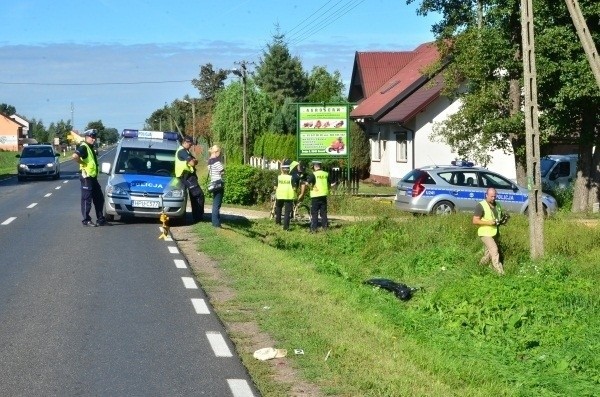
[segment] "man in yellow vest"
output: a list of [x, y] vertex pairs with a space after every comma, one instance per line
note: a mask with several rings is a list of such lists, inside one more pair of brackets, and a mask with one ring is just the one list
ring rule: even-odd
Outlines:
[[181, 179], [183, 183], [187, 188], [192, 211], [193, 222], [196, 223], [202, 220], [204, 213], [205, 196], [200, 186], [196, 172], [195, 167], [198, 163], [197, 159], [191, 154], [190, 150], [194, 143], [192, 137], [186, 136], [182, 142], [176, 153], [175, 160], [175, 176]]
[[[94, 148], [94, 144], [97, 137], [97, 129], [90, 129], [85, 131], [84, 136], [84, 140], [72, 155], [73, 160], [79, 164], [80, 171], [81, 193], [81, 210], [83, 218], [82, 224], [89, 227], [102, 226], [106, 225], [107, 223], [103, 214], [104, 198], [101, 187], [97, 180], [98, 172], [98, 162]], [[95, 224], [91, 219], [90, 213], [93, 202], [95, 209], [97, 221]]]
[[276, 224], [281, 225], [282, 206], [284, 210], [283, 230], [289, 230], [289, 226], [292, 207], [296, 198], [296, 190], [298, 186], [298, 180], [293, 178], [290, 172], [290, 162], [286, 160], [281, 164], [281, 173], [278, 177], [276, 190], [275, 219]]
[[318, 227], [318, 214], [321, 219], [321, 226], [323, 230], [327, 230], [328, 226], [328, 219], [327, 198], [329, 194], [329, 173], [321, 169], [322, 164], [320, 160], [315, 160], [312, 162], [314, 173], [308, 176], [307, 181], [310, 188], [311, 206], [311, 221], [310, 232], [316, 232]]
[[480, 265], [485, 265], [491, 260], [492, 266], [497, 273], [504, 274], [504, 270], [500, 258], [500, 253], [498, 245], [499, 231], [499, 225], [505, 224], [507, 220], [507, 216], [503, 211], [500, 203], [496, 201], [497, 191], [493, 188], [488, 188], [486, 192], [485, 199], [478, 203], [475, 208], [472, 223], [479, 226], [478, 231], [478, 235], [481, 239], [484, 245], [484, 255], [480, 261]]

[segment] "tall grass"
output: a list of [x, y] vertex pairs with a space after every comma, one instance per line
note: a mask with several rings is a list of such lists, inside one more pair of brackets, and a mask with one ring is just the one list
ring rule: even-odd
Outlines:
[[[468, 215], [410, 218], [399, 221], [384, 218], [350, 224], [334, 224], [327, 233], [308, 234], [305, 227], [297, 225], [287, 234], [266, 220], [233, 225], [217, 234], [210, 227], [199, 226], [203, 250], [217, 257], [233, 281], [238, 292], [235, 304], [287, 349], [304, 348], [308, 354], [301, 358], [289, 358], [310, 380], [320, 385], [325, 392], [332, 395], [533, 396], [594, 396], [600, 388], [600, 302], [597, 285], [600, 229], [578, 225], [563, 219], [547, 221], [545, 227], [546, 256], [536, 262], [529, 258], [528, 230], [526, 217], [514, 216], [502, 232], [501, 243], [507, 275], [502, 277], [477, 264], [483, 249]], [[400, 302], [392, 294], [365, 285], [363, 281], [374, 277], [388, 278], [421, 288], [410, 302]], [[323, 360], [329, 350], [331, 358]]]

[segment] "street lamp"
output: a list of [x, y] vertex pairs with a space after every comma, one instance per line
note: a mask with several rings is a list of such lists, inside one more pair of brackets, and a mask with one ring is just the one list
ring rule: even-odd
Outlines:
[[246, 62], [241, 62], [241, 69], [231, 69], [230, 72], [241, 78], [242, 82], [242, 90], [243, 88], [242, 97], [243, 129], [243, 157], [244, 165], [248, 163], [247, 147], [248, 143], [248, 127], [247, 112], [246, 95], [247, 75]]
[[189, 101], [185, 99], [183, 99], [182, 102], [186, 103], [191, 104], [192, 110], [192, 124], [193, 122], [192, 128], [194, 141], [196, 141], [196, 132], [195, 109], [195, 102], [193, 101]]

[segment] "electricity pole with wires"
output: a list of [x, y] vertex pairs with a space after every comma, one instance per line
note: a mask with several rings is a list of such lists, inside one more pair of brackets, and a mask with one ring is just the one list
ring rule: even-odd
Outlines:
[[234, 69], [230, 70], [230, 72], [240, 77], [242, 81], [242, 113], [243, 129], [242, 133], [243, 139], [243, 163], [248, 165], [248, 117], [247, 94], [247, 80], [248, 70], [247, 72], [248, 65], [252, 65], [255, 63], [243, 60], [238, 62], [233, 62], [237, 65], [241, 65], [239, 69]]

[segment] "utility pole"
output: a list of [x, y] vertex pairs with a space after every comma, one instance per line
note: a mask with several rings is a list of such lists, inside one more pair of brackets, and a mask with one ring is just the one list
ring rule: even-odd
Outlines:
[[521, 0], [521, 26], [524, 74], [524, 87], [525, 101], [524, 105], [526, 136], [527, 180], [529, 196], [528, 215], [529, 219], [530, 253], [532, 259], [539, 258], [544, 255], [544, 236], [543, 229], [544, 219], [543, 206], [541, 202], [542, 191], [541, 187], [539, 131], [537, 93], [537, 86], [534, 37], [534, 24], [532, 0]]
[[580, 40], [597, 83], [600, 89], [600, 58], [593, 40], [579, 6], [578, 0], [565, 0], [566, 4]]
[[232, 69], [231, 72], [240, 77], [242, 81], [242, 111], [243, 129], [242, 133], [243, 137], [243, 160], [244, 164], [248, 164], [248, 122], [247, 89], [247, 76], [248, 72], [247, 69], [248, 65], [254, 64], [254, 62], [250, 62], [243, 60], [238, 62], [234, 62], [235, 64], [240, 65], [240, 69]]

